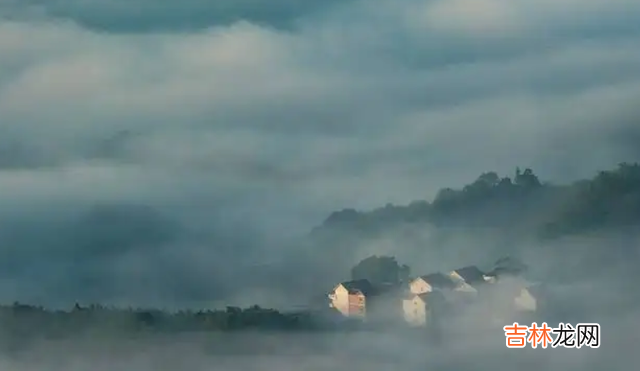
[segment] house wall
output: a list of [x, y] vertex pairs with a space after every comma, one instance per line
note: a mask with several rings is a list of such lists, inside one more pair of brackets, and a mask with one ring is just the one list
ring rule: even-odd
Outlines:
[[524, 311], [535, 311], [537, 308], [537, 301], [526, 288], [521, 290], [519, 295], [515, 299], [515, 303], [516, 309]]
[[428, 312], [426, 304], [417, 296], [412, 299], [407, 299], [403, 300], [403, 312], [405, 321], [409, 324], [413, 326], [424, 326], [427, 324], [428, 316]]
[[357, 293], [359, 294], [348, 294], [348, 311], [347, 315], [350, 317], [359, 317], [364, 318], [366, 315], [366, 298], [364, 295]]
[[365, 296], [359, 293], [355, 294], [350, 294], [344, 286], [338, 285], [334, 290], [331, 296], [331, 301], [330, 306], [334, 308], [347, 317], [364, 317], [366, 313], [366, 300]]
[[349, 294], [347, 290], [342, 285], [338, 285], [334, 290], [331, 300], [331, 306], [343, 314], [343, 315], [348, 316], [349, 314]]
[[416, 294], [420, 294], [430, 292], [432, 291], [432, 287], [426, 282], [423, 279], [419, 278], [414, 280], [410, 283], [410, 289], [411, 293]]

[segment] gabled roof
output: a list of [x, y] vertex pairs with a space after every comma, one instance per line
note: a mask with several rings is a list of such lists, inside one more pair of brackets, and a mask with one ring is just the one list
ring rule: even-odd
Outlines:
[[463, 279], [463, 280], [469, 284], [479, 282], [484, 282], [484, 274], [478, 267], [471, 265], [473, 266], [468, 266], [453, 270]]
[[374, 288], [372, 284], [368, 280], [364, 279], [355, 280], [347, 281], [340, 283], [350, 294], [360, 293], [364, 295], [370, 295], [374, 293]]
[[449, 277], [442, 273], [441, 272], [431, 273], [432, 274], [423, 275], [418, 277], [426, 282], [430, 285], [435, 288], [441, 289], [445, 289], [454, 288], [455, 284]]

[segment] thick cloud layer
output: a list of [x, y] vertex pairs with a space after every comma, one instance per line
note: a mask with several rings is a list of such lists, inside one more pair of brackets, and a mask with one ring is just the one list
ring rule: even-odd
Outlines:
[[118, 0], [101, 1], [91, 0], [30, 0], [22, 1], [9, 0], [6, 6], [14, 17], [28, 14], [72, 19], [87, 27], [97, 30], [107, 30], [111, 32], [141, 32], [158, 31], [170, 29], [175, 31], [200, 29], [214, 24], [235, 22], [244, 19], [249, 19], [253, 22], [272, 25], [283, 28], [290, 28], [298, 18], [303, 16], [310, 11], [323, 11], [340, 3], [335, 0], [322, 1], [312, 0], [278, 0], [267, 3], [257, 0], [225, 0], [221, 1], [191, 0], [178, 1], [172, 0], [138, 0], [134, 1]]
[[[591, 175], [595, 170], [639, 159], [640, 37], [640, 3], [632, 0], [546, 1], [521, 0], [419, 0], [328, 2], [297, 1], [259, 2], [149, 1], [145, 0], [98, 2], [73, 0], [41, 1], [7, 1], [0, 5], [0, 208], [3, 259], [10, 268], [1, 280], [0, 300], [89, 300], [107, 296], [114, 300], [181, 301], [222, 295], [224, 283], [252, 274], [255, 264], [266, 264], [281, 252], [280, 238], [305, 232], [333, 209], [352, 206], [365, 208], [429, 197], [440, 187], [463, 184], [485, 170], [510, 171], [518, 165], [533, 167], [542, 178], [560, 181]], [[104, 243], [103, 233], [115, 242]]]

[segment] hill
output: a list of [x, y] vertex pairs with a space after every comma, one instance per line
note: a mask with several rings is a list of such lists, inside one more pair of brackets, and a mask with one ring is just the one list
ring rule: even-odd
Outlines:
[[370, 211], [346, 209], [332, 213], [324, 222], [310, 233], [306, 252], [316, 266], [315, 276], [346, 276], [350, 267], [358, 261], [373, 254], [395, 255], [402, 262], [408, 262], [416, 273], [446, 269], [465, 264], [490, 264], [498, 257], [507, 255], [519, 257], [537, 270], [538, 275], [553, 276], [559, 280], [591, 275], [594, 271], [610, 273], [607, 269], [616, 270], [620, 274], [625, 268], [638, 275], [627, 262], [638, 258], [637, 244], [640, 224], [640, 165], [636, 163], [622, 163], [616, 168], [599, 172], [592, 178], [568, 184], [555, 184], [540, 180], [532, 169], [517, 170], [512, 177], [500, 175], [492, 171], [483, 173], [474, 181], [460, 188], [441, 189], [432, 201], [421, 200], [402, 206], [390, 205]]
[[391, 205], [368, 212], [359, 212], [351, 208], [332, 213], [314, 233], [322, 233], [323, 229], [337, 229], [373, 232], [403, 223], [427, 223], [442, 227], [454, 226], [510, 229], [540, 237], [551, 238], [563, 235], [581, 233], [588, 230], [635, 224], [640, 221], [640, 165], [623, 163], [613, 170], [601, 171], [592, 179], [579, 181], [568, 185], [556, 185], [549, 183], [542, 183], [531, 169], [517, 170], [514, 177], [501, 177], [495, 172], [487, 172], [480, 175], [476, 180], [460, 189], [447, 188], [440, 190], [433, 201], [416, 201], [406, 206], [395, 206]]

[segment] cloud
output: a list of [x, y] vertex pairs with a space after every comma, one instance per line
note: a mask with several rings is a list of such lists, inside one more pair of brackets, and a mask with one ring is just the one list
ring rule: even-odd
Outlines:
[[496, 37], [501, 39], [510, 38], [553, 37], [555, 33], [562, 34], [566, 32], [588, 32], [596, 29], [604, 34], [608, 31], [637, 27], [632, 23], [640, 10], [637, 3], [629, 0], [549, 1], [534, 2], [527, 0], [508, 1], [504, 0], [433, 0], [431, 1], [416, 1], [421, 5], [408, 14], [413, 25], [424, 27], [429, 30], [446, 34], [475, 38]]
[[106, 30], [110, 32], [156, 32], [169, 29], [176, 31], [195, 30], [215, 25], [223, 25], [243, 20], [285, 28], [293, 25], [297, 19], [311, 12], [322, 12], [342, 3], [334, 0], [325, 1], [309, 0], [296, 1], [288, 0], [278, 0], [270, 2], [268, 6], [257, 0], [243, 0], [210, 2], [201, 0], [188, 0], [179, 2], [171, 0], [137, 0], [133, 1], [113, 0], [106, 2], [87, 0], [29, 0], [25, 1], [7, 0], [2, 6], [7, 14], [13, 17], [31, 17], [36, 16], [72, 19], [86, 27], [96, 30]]
[[[136, 254], [136, 245], [98, 262], [92, 274], [107, 292], [125, 301], [138, 295], [133, 285], [112, 283], [154, 278], [164, 268], [189, 282], [226, 282], [240, 274], [222, 266], [248, 267], [279, 255], [285, 248], [281, 238], [304, 233], [334, 209], [349, 207], [368, 208], [432, 197], [439, 187], [462, 185], [488, 169], [509, 173], [517, 166], [532, 166], [545, 180], [564, 181], [591, 175], [595, 170], [640, 158], [637, 101], [640, 96], [639, 9], [634, 1], [477, 1], [429, 1], [321, 3], [280, 1], [267, 9], [257, 3], [153, 2], [66, 1], [4, 3], [0, 8], [0, 152], [1, 220], [22, 222], [8, 241], [50, 252], [66, 245], [59, 253], [60, 264], [41, 271], [53, 293], [80, 267], [71, 250], [78, 245], [73, 238], [53, 240], [53, 225], [72, 223], [58, 214], [89, 218], [93, 204], [147, 205], [180, 226], [161, 248]], [[31, 272], [17, 269], [7, 280], [32, 285]], [[186, 274], [191, 261], [217, 263], [218, 271], [202, 269]], [[173, 286], [165, 285], [155, 295], [184, 300]], [[192, 295], [203, 297], [225, 291], [213, 283]], [[79, 280], [64, 298], [82, 297]], [[25, 267], [40, 258], [23, 256], [14, 260]], [[51, 300], [44, 289], [41, 297], [24, 290], [24, 297]]]

